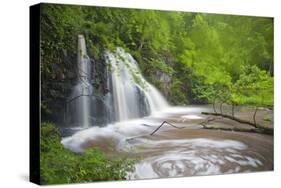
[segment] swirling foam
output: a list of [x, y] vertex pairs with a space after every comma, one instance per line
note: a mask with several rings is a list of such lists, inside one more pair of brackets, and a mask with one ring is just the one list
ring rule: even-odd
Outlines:
[[144, 153], [150, 153], [149, 157], [145, 157], [140, 162], [135, 165], [135, 171], [128, 175], [128, 179], [143, 179], [148, 178], [173, 177], [199, 175], [208, 175], [226, 173], [243, 172], [243, 170], [248, 171], [251, 169], [256, 168], [262, 165], [261, 161], [243, 153], [247, 148], [247, 146], [241, 142], [232, 140], [216, 140], [201, 138], [199, 139], [169, 140], [161, 141], [154, 141], [142, 139], [139, 139], [138, 142], [134, 143], [134, 147], [130, 146], [131, 152]]

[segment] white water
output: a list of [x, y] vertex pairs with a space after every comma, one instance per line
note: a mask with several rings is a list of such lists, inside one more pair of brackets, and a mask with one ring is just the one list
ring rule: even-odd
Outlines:
[[86, 128], [90, 127], [90, 108], [91, 100], [90, 96], [92, 95], [93, 89], [91, 83], [90, 85], [91, 73], [91, 65], [90, 60], [87, 54], [86, 48], [86, 44], [85, 39], [83, 35], [79, 35], [78, 38], [78, 43], [77, 50], [78, 48], [77, 61], [77, 66], [78, 72], [77, 79], [77, 83], [73, 89], [70, 99], [76, 99], [72, 101], [74, 108], [75, 111], [71, 114], [76, 117], [74, 118], [73, 118], [76, 124], [80, 125], [84, 128]]
[[[131, 154], [138, 154], [143, 157], [135, 166], [135, 171], [127, 176], [128, 179], [135, 179], [199, 175], [227, 173], [251, 171], [264, 165], [260, 160], [247, 154], [248, 146], [242, 142], [234, 140], [202, 138], [192, 139], [187, 138], [181, 139], [171, 139], [165, 138], [158, 140], [153, 140], [152, 137], [145, 137], [148, 135], [160, 125], [162, 121], [170, 116], [177, 116], [178, 122], [196, 123], [205, 117], [199, 114], [203, 110], [199, 108], [181, 107], [170, 107], [164, 98], [158, 90], [144, 79], [140, 72], [136, 62], [131, 55], [120, 48], [117, 48], [116, 52], [106, 52], [107, 62], [111, 67], [111, 85], [110, 92], [113, 97], [112, 103], [108, 101], [112, 106], [118, 122], [110, 124], [105, 127], [94, 127], [82, 130], [69, 137], [64, 138], [62, 141], [65, 147], [75, 152], [83, 152], [88, 144], [110, 143], [116, 151]], [[73, 96], [86, 95], [90, 95], [93, 90], [90, 83], [90, 62], [86, 52], [85, 40], [83, 36], [79, 36], [78, 43], [78, 65], [79, 71], [78, 82], [73, 91]], [[76, 115], [83, 127], [88, 128], [90, 124], [89, 120], [90, 112], [90, 97], [83, 96], [76, 100], [77, 110]], [[150, 117], [143, 117], [142, 111], [149, 109]], [[165, 131], [171, 127], [163, 126], [160, 131]], [[147, 124], [151, 126], [142, 125]]]
[[[114, 153], [123, 153], [140, 156], [140, 160], [136, 163], [134, 172], [127, 175], [127, 179], [140, 179], [166, 177], [174, 177], [198, 175], [206, 175], [254, 171], [263, 167], [263, 157], [260, 158], [251, 151], [249, 151], [248, 145], [240, 141], [221, 138], [190, 138], [186, 137], [176, 138], [168, 138], [169, 130], [173, 131], [173, 127], [163, 126], [155, 136], [149, 136], [150, 133], [158, 127], [162, 120], [156, 119], [152, 116], [135, 120], [125, 121], [112, 124], [105, 127], [94, 127], [80, 131], [70, 137], [64, 138], [62, 141], [65, 147], [75, 152], [84, 152], [88, 144], [99, 147], [101, 143], [107, 143], [101, 148], [107, 147], [108, 141], [113, 149]], [[193, 121], [197, 121], [206, 118], [198, 115], [197, 108], [190, 108], [186, 107], [186, 111], [182, 108], [171, 108], [162, 113], [162, 117], [167, 116], [170, 111], [179, 111], [177, 117], [180, 123], [184, 119], [189, 118]], [[164, 137], [158, 137], [162, 131], [166, 133]], [[160, 113], [156, 114], [159, 118]], [[147, 124], [151, 126], [142, 125]]]
[[145, 80], [141, 73], [136, 61], [134, 59], [130, 54], [125, 52], [123, 48], [117, 48], [114, 53], [110, 52], [106, 52], [107, 62], [111, 67], [112, 93], [113, 93], [114, 109], [117, 116], [117, 121], [123, 121], [136, 118], [143, 117], [142, 112], [147, 110], [151, 113], [158, 111], [163, 110], [169, 106], [165, 99], [157, 89]]
[[127, 176], [128, 179], [140, 179], [149, 178], [170, 177], [174, 177], [198, 175], [210, 175], [228, 173], [246, 172], [262, 166], [263, 164], [260, 160], [252, 157], [245, 153], [248, 147], [244, 143], [233, 140], [217, 140], [202, 138], [195, 139], [188, 139], [168, 140], [156, 141], [152, 140], [140, 139], [129, 147], [131, 152], [143, 153], [152, 152], [153, 154], [145, 158], [135, 165], [135, 171]]
[[[108, 76], [99, 79], [107, 79], [106, 86], [101, 85], [100, 87], [105, 87], [108, 89], [108, 93], [99, 93], [100, 91], [93, 93], [92, 78], [95, 78], [91, 74], [91, 61], [87, 54], [86, 43], [83, 35], [78, 35], [77, 58], [77, 68], [78, 72], [76, 85], [73, 87], [71, 96], [69, 97], [68, 112], [69, 122], [73, 127], [88, 128], [92, 126], [98, 126], [112, 122], [120, 122], [143, 117], [164, 110], [169, 106], [166, 100], [156, 88], [145, 80], [141, 73], [137, 63], [132, 56], [121, 48], [117, 48], [114, 52], [105, 52]], [[105, 71], [101, 68], [94, 70], [97, 71]], [[99, 67], [94, 64], [94, 68]], [[108, 113], [104, 113], [105, 110]]]

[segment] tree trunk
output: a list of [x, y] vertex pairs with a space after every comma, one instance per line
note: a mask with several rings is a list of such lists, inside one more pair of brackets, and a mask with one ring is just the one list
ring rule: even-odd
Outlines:
[[221, 128], [207, 127], [205, 125], [204, 129], [215, 130], [230, 131], [242, 132], [257, 133], [264, 134], [273, 135], [273, 129], [261, 129], [257, 128], [247, 129], [232, 127], [234, 128], [227, 128], [219, 127]]
[[216, 98], [214, 98], [213, 103], [213, 107], [214, 113], [216, 113], [217, 115], [215, 104]]
[[234, 119], [234, 108], [235, 106], [232, 102], [232, 116]]
[[137, 51], [138, 49], [139, 53], [142, 49], [144, 44], [144, 41], [141, 41], [139, 46], [138, 47]]
[[256, 106], [255, 111], [253, 115], [253, 119], [255, 126], [256, 128], [257, 126], [256, 119], [256, 115], [258, 110], [258, 106], [257, 108]]
[[253, 122], [237, 118], [238, 117], [233, 117], [229, 115], [225, 114], [214, 113], [206, 112], [201, 112], [202, 114], [207, 115], [222, 116], [222, 117], [234, 120], [240, 123], [247, 124], [255, 127], [256, 128], [261, 127], [260, 125], [256, 124], [253, 123]]
[[221, 114], [223, 114], [222, 109], [223, 102], [222, 104], [221, 102], [220, 106], [220, 110]]

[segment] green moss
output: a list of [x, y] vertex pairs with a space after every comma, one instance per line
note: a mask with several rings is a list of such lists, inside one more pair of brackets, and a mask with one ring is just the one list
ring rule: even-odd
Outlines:
[[272, 121], [272, 115], [265, 115], [263, 118], [264, 121]]
[[206, 127], [210, 128], [215, 129], [220, 129], [222, 127], [219, 125], [213, 124], [215, 125], [210, 125]]

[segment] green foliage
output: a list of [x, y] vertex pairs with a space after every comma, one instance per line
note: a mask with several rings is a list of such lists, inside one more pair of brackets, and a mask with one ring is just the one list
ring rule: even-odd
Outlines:
[[64, 148], [60, 141], [61, 139], [59, 131], [52, 123], [42, 123], [41, 128], [41, 143], [40, 141], [41, 149], [40, 157], [41, 183], [44, 184], [50, 184], [73, 183], [90, 182], [95, 181], [116, 180], [120, 180], [125, 179], [127, 172], [131, 171], [133, 170], [132, 163], [133, 162], [122, 159], [116, 159], [112, 160], [107, 158], [102, 152], [97, 149], [88, 150], [84, 153], [74, 153]]
[[272, 107], [273, 105], [273, 79], [266, 71], [262, 70], [261, 70], [256, 66], [247, 66], [244, 68], [244, 72], [240, 75], [239, 81], [238, 79], [234, 86], [235, 88], [235, 93], [234, 100], [239, 104], [248, 104], [258, 106], [267, 106]]
[[265, 115], [263, 118], [264, 121], [272, 121], [273, 119], [272, 115]]
[[[237, 92], [237, 88], [244, 80], [248, 84], [251, 80], [245, 80], [242, 75], [246, 75], [243, 67], [252, 66], [257, 68], [273, 79], [273, 19], [262, 17], [236, 16], [213, 14], [191, 13], [148, 10], [143, 10], [81, 6], [49, 5], [45, 4], [42, 9], [41, 26], [41, 34], [42, 76], [43, 80], [53, 80], [73, 68], [75, 64], [64, 64], [62, 54], [75, 57], [76, 51], [76, 36], [83, 33], [86, 37], [89, 55], [98, 61], [105, 49], [114, 50], [118, 46], [123, 47], [132, 54], [139, 64], [142, 74], [166, 94], [166, 98], [175, 105], [184, 104], [190, 102], [211, 102], [215, 98], [220, 101], [226, 101], [233, 103], [258, 103], [259, 99], [256, 95], [253, 99], [241, 99], [242, 94]], [[263, 98], [264, 104], [271, 105], [273, 101], [272, 97], [273, 81]], [[171, 77], [170, 83], [160, 82], [155, 72], [167, 74]], [[49, 91], [47, 87], [43, 87], [43, 100], [47, 111], [50, 105], [48, 96], [44, 96]], [[252, 77], [260, 72], [252, 73]], [[139, 81], [136, 75], [135, 81]], [[240, 80], [238, 85], [237, 80]]]
[[184, 84], [179, 80], [175, 78], [172, 82], [171, 89], [173, 91], [170, 97], [171, 102], [174, 104], [186, 105], [190, 103], [189, 102], [186, 97], [186, 95], [182, 92], [182, 88]]
[[165, 61], [158, 59], [156, 59], [152, 58], [150, 62], [151, 71], [159, 71], [163, 73], [165, 73], [171, 76], [174, 72], [173, 68], [169, 66], [165, 63]]
[[[273, 104], [273, 22], [272, 18], [177, 12], [82, 6], [66, 5], [43, 4], [41, 14], [41, 39], [40, 43], [42, 88], [41, 93], [41, 104], [42, 118], [49, 119], [59, 119], [54, 117], [64, 106], [63, 102], [69, 94], [76, 74], [76, 56], [77, 34], [83, 34], [86, 38], [88, 55], [100, 64], [105, 50], [114, 50], [118, 47], [122, 47], [131, 53], [137, 61], [141, 71], [130, 70], [133, 74], [133, 80], [142, 85], [138, 75], [142, 74], [162, 92], [172, 105], [185, 105], [191, 103], [224, 103], [238, 105], [249, 105], [253, 107], [266, 106], [272, 108]], [[128, 170], [132, 169], [129, 161], [119, 159], [113, 160], [108, 159], [103, 153], [96, 149], [80, 154], [73, 153], [65, 149], [60, 143], [59, 131], [50, 123], [43, 123], [41, 131], [41, 180], [43, 184], [50, 183], [64, 183], [124, 179]], [[159, 75], [167, 75], [170, 81], [168, 83], [160, 80]], [[102, 88], [99, 84], [94, 88]]]

